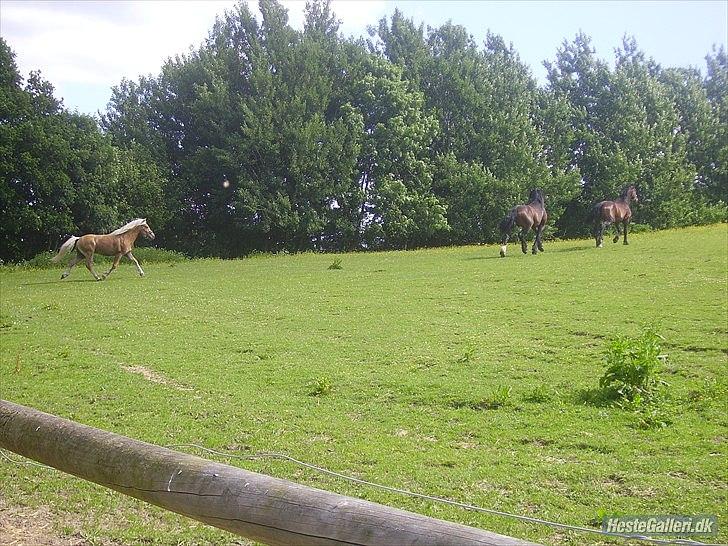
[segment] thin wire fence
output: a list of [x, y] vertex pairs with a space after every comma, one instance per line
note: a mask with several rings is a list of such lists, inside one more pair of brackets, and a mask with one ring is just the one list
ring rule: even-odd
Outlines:
[[[578, 532], [596, 534], [619, 539], [634, 540], [663, 545], [700, 546], [726, 546], [726, 545], [706, 543], [688, 539], [660, 539], [644, 535], [611, 532], [593, 528], [566, 524], [481, 507], [448, 499], [414, 492], [373, 482], [350, 476], [299, 460], [281, 453], [271, 452], [260, 452], [248, 455], [241, 455], [233, 453], [219, 451], [195, 444], [171, 444], [164, 447], [171, 448], [192, 448], [223, 457], [244, 460], [267, 459], [283, 460], [314, 471], [355, 483], [394, 493], [454, 506], [471, 511], [509, 518], [533, 524], [544, 525], [560, 529]], [[45, 468], [53, 468], [46, 465], [27, 460], [11, 459], [0, 448], [0, 455], [5, 459], [14, 464], [39, 466]]]

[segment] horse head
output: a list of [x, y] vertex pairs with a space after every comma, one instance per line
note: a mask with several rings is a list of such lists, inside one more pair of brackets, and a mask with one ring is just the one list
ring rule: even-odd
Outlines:
[[627, 189], [627, 190], [626, 194], [628, 198], [636, 203], [640, 202], [639, 201], [635, 186], [634, 185], [630, 185]]
[[140, 224], [141, 228], [141, 234], [145, 237], [152, 240], [155, 239], [155, 235], [151, 228], [149, 226], [146, 221], [146, 219], [144, 219], [144, 221]]
[[544, 207], [545, 201], [543, 192], [540, 188], [535, 188], [530, 191], [529, 198], [529, 202], [539, 202]]

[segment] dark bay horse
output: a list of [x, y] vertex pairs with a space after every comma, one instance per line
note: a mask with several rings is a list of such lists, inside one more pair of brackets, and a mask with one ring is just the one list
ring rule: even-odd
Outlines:
[[624, 240], [623, 245], [628, 245], [627, 235], [629, 223], [632, 217], [630, 205], [633, 199], [635, 203], [639, 202], [636, 190], [635, 185], [628, 185], [622, 192], [619, 198], [614, 201], [605, 200], [595, 204], [591, 209], [590, 218], [593, 223], [593, 233], [595, 237], [597, 249], [603, 247], [603, 240], [604, 230], [611, 224], [615, 224], [616, 234], [612, 242], [617, 243], [620, 236], [620, 224], [623, 224]]
[[539, 250], [543, 252], [542, 238], [542, 233], [548, 218], [545, 208], [543, 191], [539, 189], [534, 189], [530, 192], [528, 204], [523, 205], [519, 205], [511, 209], [509, 213], [500, 223], [500, 230], [502, 235], [500, 253], [501, 258], [506, 256], [507, 242], [512, 228], [516, 225], [522, 229], [518, 236], [521, 243], [523, 254], [527, 253], [526, 235], [531, 228], [535, 233], [535, 238], [532, 249], [534, 256]]
[[[76, 255], [71, 259], [67, 268], [61, 275], [62, 279], [67, 277], [72, 269], [79, 261], [84, 260], [87, 268], [96, 280], [102, 280], [108, 277], [117, 267], [122, 256], [127, 256], [135, 265], [140, 276], [145, 276], [139, 263], [131, 252], [134, 247], [134, 243], [140, 234], [149, 239], [154, 239], [155, 235], [144, 219], [139, 218], [130, 222], [109, 234], [88, 234], [80, 237], [72, 236], [61, 246], [58, 254], [51, 260], [56, 263], [67, 253], [71, 250], [76, 250]], [[111, 268], [101, 278], [93, 269], [93, 257], [94, 253], [114, 257]]]

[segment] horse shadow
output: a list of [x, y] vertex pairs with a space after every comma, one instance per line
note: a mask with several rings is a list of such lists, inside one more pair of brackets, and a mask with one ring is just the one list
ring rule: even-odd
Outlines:
[[592, 244], [587, 246], [582, 246], [563, 248], [555, 248], [549, 251], [556, 253], [562, 253], [580, 251], [585, 251], [593, 248]]
[[49, 281], [33, 282], [21, 284], [21, 286], [33, 286], [46, 285], [76, 283], [94, 283], [99, 282], [93, 279], [73, 279], [71, 280], [59, 279], [57, 280]]
[[500, 259], [500, 257], [498, 256], [474, 256], [472, 257], [464, 258], [463, 261], [481, 260]]

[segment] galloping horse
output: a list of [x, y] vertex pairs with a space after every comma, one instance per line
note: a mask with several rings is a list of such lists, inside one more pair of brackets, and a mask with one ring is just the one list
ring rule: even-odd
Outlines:
[[596, 241], [597, 248], [603, 247], [603, 237], [605, 228], [611, 224], [615, 224], [616, 234], [612, 242], [617, 243], [620, 236], [620, 223], [623, 223], [624, 233], [624, 245], [628, 244], [627, 238], [628, 226], [632, 216], [630, 205], [631, 201], [639, 202], [635, 185], [626, 186], [618, 199], [614, 201], [602, 201], [594, 205], [591, 210], [590, 217], [594, 224], [593, 231]]
[[[145, 219], [138, 218], [130, 222], [118, 229], [108, 234], [88, 234], [80, 237], [72, 236], [61, 246], [58, 254], [51, 260], [56, 263], [70, 250], [76, 250], [76, 254], [71, 260], [66, 270], [62, 273], [61, 278], [66, 278], [74, 266], [80, 261], [85, 259], [85, 265], [97, 281], [107, 278], [117, 267], [122, 256], [127, 256], [135, 265], [140, 276], [144, 276], [143, 270], [131, 251], [137, 238], [140, 234], [153, 240], [155, 236]], [[111, 268], [101, 278], [93, 269], [93, 257], [94, 253], [110, 256], [115, 256]]]
[[505, 257], [509, 235], [514, 225], [520, 226], [521, 230], [518, 236], [521, 242], [522, 252], [527, 254], [527, 245], [525, 237], [529, 230], [533, 228], [536, 235], [532, 249], [534, 256], [539, 250], [544, 251], [541, 238], [543, 230], [547, 221], [548, 217], [544, 204], [544, 196], [542, 190], [538, 189], [534, 189], [530, 192], [528, 204], [523, 205], [519, 205], [511, 209], [510, 213], [500, 222], [500, 230], [502, 235], [500, 251], [500, 256]]

